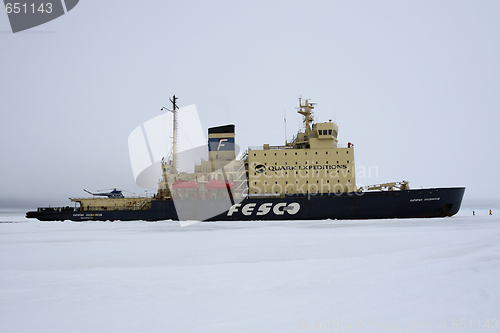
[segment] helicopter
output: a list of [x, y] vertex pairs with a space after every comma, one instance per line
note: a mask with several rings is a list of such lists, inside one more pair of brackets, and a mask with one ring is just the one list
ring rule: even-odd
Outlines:
[[[113, 189], [98, 190], [98, 193], [93, 193], [85, 189], [82, 189], [86, 192], [94, 196], [106, 196], [109, 198], [124, 198], [123, 191], [125, 190], [119, 190], [115, 188]], [[109, 192], [99, 192], [101, 191], [111, 191]]]

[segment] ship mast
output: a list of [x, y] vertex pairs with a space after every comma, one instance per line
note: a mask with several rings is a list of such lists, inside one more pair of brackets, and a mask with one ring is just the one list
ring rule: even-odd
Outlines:
[[308, 99], [306, 99], [303, 104], [301, 96], [299, 99], [299, 103], [298, 112], [304, 116], [305, 132], [308, 137], [309, 137], [309, 132], [311, 131], [310, 124], [314, 121], [312, 115], [312, 111], [314, 108], [315, 103], [310, 103]]
[[177, 173], [177, 138], [178, 128], [177, 115], [177, 111], [179, 108], [176, 103], [178, 98], [174, 95], [173, 94], [173, 98], [168, 99], [170, 100], [172, 104], [172, 108], [171, 112], [173, 113], [173, 157], [172, 159], [173, 173]]

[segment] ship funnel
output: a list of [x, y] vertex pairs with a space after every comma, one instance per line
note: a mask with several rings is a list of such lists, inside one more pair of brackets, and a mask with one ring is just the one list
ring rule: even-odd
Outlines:
[[238, 146], [235, 145], [235, 125], [224, 125], [221, 126], [209, 128], [208, 133], [208, 139], [209, 159], [212, 164], [212, 169], [215, 170], [219, 168], [223, 165], [227, 164], [231, 161], [235, 160], [238, 153]]

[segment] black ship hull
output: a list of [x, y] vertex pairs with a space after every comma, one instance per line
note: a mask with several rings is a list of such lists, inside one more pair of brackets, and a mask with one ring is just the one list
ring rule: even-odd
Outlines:
[[[150, 209], [140, 210], [76, 210], [72, 208], [40, 208], [36, 211], [26, 213], [26, 218], [36, 218], [43, 221], [55, 221], [59, 220], [84, 221], [94, 220], [101, 221], [120, 221], [143, 220], [149, 221], [170, 220], [189, 220], [220, 221], [259, 220], [307, 220], [336, 219], [376, 219], [399, 218], [427, 218], [453, 216], [459, 211], [465, 190], [463, 187], [390, 191], [380, 191], [323, 195], [292, 195], [281, 197], [249, 197], [238, 203], [232, 204], [225, 200], [210, 199], [206, 200], [176, 200], [174, 205], [174, 200], [152, 200]], [[206, 211], [219, 212], [207, 218]]]

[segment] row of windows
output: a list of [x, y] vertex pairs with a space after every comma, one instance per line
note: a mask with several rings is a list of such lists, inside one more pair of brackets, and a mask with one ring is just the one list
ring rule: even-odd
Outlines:
[[332, 135], [332, 131], [334, 130], [331, 129], [327, 130], [323, 130], [319, 129], [318, 131], [319, 135]]
[[[264, 185], [271, 185], [271, 182], [267, 183], [269, 182], [264, 182]], [[255, 180], [254, 185], [257, 185], [258, 182], [256, 181]], [[289, 184], [287, 180], [285, 183], [285, 185]], [[340, 183], [340, 180], [337, 180], [337, 183]], [[297, 184], [300, 182], [298, 181], [294, 182]], [[307, 181], [304, 183], [308, 184], [309, 182]], [[327, 180], [327, 183], [329, 183], [329, 180]], [[317, 181], [317, 184], [319, 184], [319, 181]], [[276, 184], [278, 184], [278, 182], [273, 183]], [[350, 180], [347, 181], [350, 182]], [[290, 184], [292, 184], [291, 182]]]
[[[331, 191], [329, 190], [326, 192], [320, 192], [316, 190], [316, 191], [312, 192], [314, 191], [309, 192], [312, 194], [315, 193], [325, 193], [323, 194], [329, 193], [327, 194], [333, 193], [337, 193], [340, 194], [341, 192], [341, 190], [338, 190], [335, 192], [335, 190]], [[286, 194], [293, 194], [291, 193], [299, 194], [299, 191], [288, 191], [287, 189]], [[268, 192], [266, 191], [263, 193], [268, 194], [268, 193], [270, 194], [274, 193], [275, 194], [280, 194], [280, 192], [278, 191], [272, 192]], [[256, 191], [255, 194], [257, 194], [258, 193]], [[261, 194], [260, 191], [258, 194]]]
[[[298, 163], [296, 160], [295, 165], [298, 165]], [[308, 161], [305, 161], [306, 166], [308, 163]], [[348, 159], [346, 163], [349, 164], [349, 160]], [[328, 161], [325, 161], [325, 164], [328, 164]], [[264, 165], [267, 165], [267, 162], [264, 162]], [[339, 162], [337, 159], [337, 164], [339, 164]], [[318, 162], [317, 160], [315, 164], [318, 164]], [[275, 164], [276, 165], [278, 165], [276, 161]], [[287, 165], [287, 162], [285, 162], [285, 165]], [[254, 163], [254, 165], [257, 165], [257, 163]]]
[[[346, 154], [349, 154], [349, 152], [350, 151], [346, 150]], [[328, 153], [328, 151], [325, 151], [325, 155], [329, 154]], [[263, 156], [267, 156], [267, 153], [264, 153]], [[287, 156], [287, 152], [286, 153], [285, 151], [284, 156]], [[257, 156], [257, 153], [252, 154], [255, 156]], [[306, 156], [308, 153], [308, 152], [304, 152]], [[315, 152], [315, 155], [318, 155], [318, 152]], [[277, 153], [274, 153], [274, 156], [277, 156]], [[337, 154], [340, 152], [336, 151], [336, 155]], [[296, 155], [299, 153], [295, 152], [295, 156]], [[270, 156], [272, 156], [271, 154]]]
[[[295, 172], [296, 175], [300, 173], [298, 172], [305, 171], [305, 174], [308, 174], [308, 171], [306, 170], [302, 170], [298, 171], [295, 171]], [[274, 174], [276, 175], [279, 173], [277, 172], [281, 173], [282, 171], [275, 171]], [[329, 170], [323, 170], [327, 172], [325, 173], [328, 174], [329, 172]], [[287, 175], [288, 173], [288, 171], [285, 171], [284, 174]], [[265, 176], [266, 174], [267, 176], [268, 172], [264, 172]], [[350, 171], [348, 168], [347, 173], [350, 173]], [[319, 170], [317, 170], [316, 173], [317, 175], [319, 172]], [[337, 170], [337, 173], [340, 173], [340, 170]], [[255, 171], [254, 173], [255, 177], [257, 174]], [[344, 170], [343, 173], [345, 173]]]

